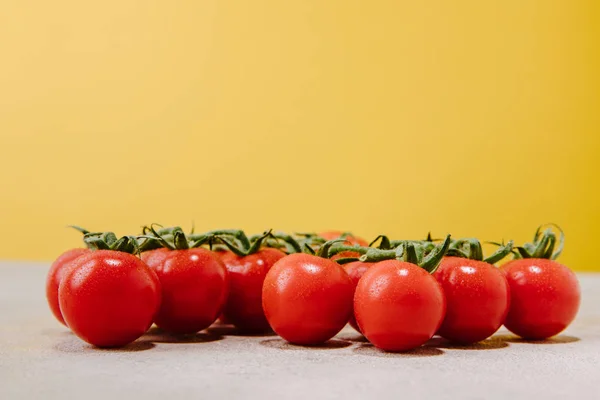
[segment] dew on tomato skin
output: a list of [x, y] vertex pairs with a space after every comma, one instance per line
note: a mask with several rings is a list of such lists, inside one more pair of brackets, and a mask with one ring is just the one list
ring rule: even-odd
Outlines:
[[84, 264], [75, 271], [69, 284], [71, 288], [76, 289], [82, 286], [87, 280], [89, 274], [93, 271], [95, 262], [91, 261], [85, 264]]
[[375, 297], [379, 297], [386, 289], [389, 285], [389, 279], [385, 276], [381, 276], [376, 278], [369, 288], [369, 295]]
[[288, 287], [287, 286], [293, 275], [293, 271], [292, 271], [288, 269], [286, 270], [281, 271], [281, 272], [277, 277], [276, 284], [276, 288], [279, 290], [284, 289], [282, 288]]

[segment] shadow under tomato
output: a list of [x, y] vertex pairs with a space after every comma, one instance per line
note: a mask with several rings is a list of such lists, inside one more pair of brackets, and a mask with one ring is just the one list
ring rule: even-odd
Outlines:
[[368, 343], [368, 340], [363, 335], [356, 333], [358, 334], [342, 335], [338, 336], [337, 338], [341, 340], [348, 341], [356, 343]]
[[425, 346], [429, 347], [449, 349], [450, 350], [490, 350], [506, 348], [510, 345], [500, 337], [492, 337], [482, 341], [476, 343], [470, 344], [465, 345], [465, 344], [454, 343], [446, 339], [439, 337], [434, 337], [427, 342]]
[[155, 343], [170, 343], [174, 344], [179, 343], [183, 344], [190, 343], [207, 343], [222, 340], [222, 336], [206, 332], [202, 332], [191, 334], [172, 334], [164, 331], [159, 328], [152, 327], [143, 337], [144, 340]]
[[272, 331], [259, 332], [247, 331], [243, 331], [238, 329], [232, 325], [213, 325], [205, 331], [211, 334], [222, 336], [229, 336], [252, 337], [267, 337], [276, 336], [276, 334]]
[[268, 339], [260, 342], [259, 343], [261, 346], [278, 349], [287, 350], [327, 350], [344, 348], [348, 347], [352, 345], [352, 343], [348, 341], [337, 339], [332, 339], [322, 344], [308, 346], [292, 344], [282, 339]]
[[111, 352], [115, 353], [128, 352], [136, 352], [149, 350], [155, 347], [154, 343], [144, 340], [138, 340], [123, 347], [105, 348], [96, 347], [81, 340], [73, 336], [73, 339], [65, 340], [54, 345], [54, 349], [61, 352], [70, 353], [80, 353], [93, 351], [100, 352]]
[[369, 343], [358, 345], [353, 351], [354, 353], [362, 355], [387, 358], [414, 358], [438, 356], [445, 355], [444, 351], [434, 347], [428, 346], [424, 346], [411, 350], [403, 352], [387, 352], [379, 349]]
[[566, 335], [558, 335], [547, 339], [541, 340], [530, 340], [521, 338], [515, 335], [507, 334], [503, 335], [492, 336], [492, 339], [497, 339], [502, 340], [506, 342], [513, 343], [538, 344], [546, 345], [555, 344], [565, 344], [577, 342], [581, 340], [580, 338], [572, 336]]

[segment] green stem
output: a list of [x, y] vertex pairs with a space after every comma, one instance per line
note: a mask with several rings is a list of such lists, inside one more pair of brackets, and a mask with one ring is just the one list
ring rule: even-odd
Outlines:
[[340, 239], [336, 239], [325, 242], [321, 247], [316, 255], [323, 258], [329, 258], [329, 251], [332, 246], [337, 243], [342, 243], [347, 241], [341, 237]]
[[[190, 235], [188, 236], [189, 246], [191, 248], [198, 248], [203, 245], [210, 242], [211, 248], [212, 251], [212, 241], [215, 237], [211, 235]], [[194, 236], [194, 238], [192, 241], [192, 236]]]
[[463, 246], [464, 244], [468, 245], [468, 251], [469, 257], [467, 258], [478, 261], [483, 261], [483, 253], [481, 244], [478, 239], [472, 238], [466, 238], [468, 239], [463, 239], [459, 241]]
[[173, 240], [175, 248], [179, 250], [186, 250], [190, 248], [188, 241], [184, 232], [182, 231], [175, 231], [174, 236], [174, 240]]
[[355, 246], [343, 245], [336, 245], [338, 244], [331, 246], [328, 253], [329, 258], [330, 258], [337, 254], [348, 251], [351, 252], [355, 252], [361, 254], [361, 255], [366, 253], [370, 248], [370, 247]]
[[67, 227], [74, 229], [78, 231], [84, 235], [91, 233], [89, 231], [85, 229], [75, 225], [70, 225]]
[[247, 252], [247, 255], [256, 253], [260, 248], [263, 242], [267, 237], [271, 237], [272, 233], [271, 234], [272, 230], [269, 230], [264, 232], [262, 236], [258, 237], [257, 239], [253, 241], [251, 246], [250, 247]]
[[490, 264], [494, 264], [498, 262], [504, 258], [513, 251], [513, 241], [511, 240], [505, 245], [503, 245], [498, 248], [495, 252], [483, 260], [483, 261], [488, 263]]
[[241, 249], [237, 246], [232, 243], [227, 236], [214, 236], [215, 239], [217, 239], [225, 245], [231, 251], [235, 254], [240, 257], [243, 257], [247, 255], [246, 251], [243, 249]]
[[302, 248], [298, 241], [296, 240], [290, 235], [283, 233], [279, 232], [272, 235], [275, 239], [283, 241], [287, 249], [292, 251], [288, 251], [288, 253], [300, 253], [302, 252]]
[[416, 251], [414, 243], [410, 242], [404, 243], [403, 259], [406, 263], [407, 262], [414, 264], [419, 265], [420, 261], [417, 251]]
[[360, 261], [367, 262], [378, 262], [382, 261], [396, 258], [396, 250], [383, 250], [375, 248], [369, 248], [359, 259]]
[[379, 249], [388, 250], [392, 248], [390, 240], [387, 236], [383, 235], [379, 235], [367, 246], [369, 247], [373, 247], [373, 246], [378, 240], [382, 240], [381, 241], [378, 247]]
[[450, 246], [451, 240], [451, 235], [447, 235], [443, 243], [440, 247], [433, 251], [428, 254], [423, 260], [420, 266], [432, 274], [436, 271], [440, 263], [448, 250]]
[[139, 254], [139, 249], [137, 239], [132, 236], [125, 236], [119, 239], [117, 239], [115, 234], [111, 232], [101, 233], [102, 234], [96, 233], [86, 234], [84, 237], [84, 242], [89, 245], [90, 248], [97, 250], [108, 250], [124, 252], [132, 254]]
[[307, 243], [303, 243], [303, 252], [309, 254], [316, 255], [316, 253], [314, 249]]

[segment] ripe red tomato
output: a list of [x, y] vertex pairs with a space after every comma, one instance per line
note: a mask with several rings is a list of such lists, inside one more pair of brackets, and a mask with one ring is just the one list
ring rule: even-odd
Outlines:
[[[369, 268], [376, 264], [376, 263], [369, 262], [355, 261], [342, 266], [350, 278], [353, 285], [355, 291], [357, 286], [360, 279]], [[353, 328], [359, 332], [361, 331], [357, 323], [353, 312], [350, 318], [349, 323]]]
[[155, 267], [163, 262], [169, 254], [171, 250], [167, 248], [160, 248], [152, 250], [141, 253], [140, 258], [150, 267], [154, 269]]
[[122, 346], [134, 341], [148, 330], [160, 305], [160, 284], [156, 275], [142, 260], [128, 253], [106, 250], [97, 250], [76, 259], [59, 286], [59, 298], [60, 308], [67, 324], [76, 335], [89, 343], [99, 347], [113, 347]]
[[[362, 238], [352, 235], [348, 235], [345, 237], [346, 241], [345, 243], [349, 245], [353, 245], [368, 246], [368, 242]], [[345, 232], [339, 231], [326, 231], [319, 233], [319, 236], [326, 240], [332, 240], [340, 238]]]
[[354, 311], [357, 322], [364, 335], [374, 346], [386, 351], [406, 351], [422, 345], [433, 336], [441, 324], [445, 313], [445, 299], [442, 289], [434, 277], [417, 265], [396, 260], [386, 260], [378, 263], [367, 270], [358, 283], [354, 298]]
[[510, 300], [510, 293], [508, 284], [501, 270], [486, 262], [457, 257], [444, 257], [434, 276], [441, 285], [446, 299], [446, 313], [442, 324], [437, 333], [444, 338], [458, 343], [467, 344], [478, 342], [487, 338], [496, 332], [503, 323], [508, 312]]
[[284, 339], [291, 343], [303, 345], [314, 345], [323, 343], [335, 336], [347, 323], [352, 312], [352, 299], [353, 287], [349, 277], [338, 264], [330, 260], [307, 254], [297, 253], [286, 256], [275, 263], [266, 276], [263, 287], [263, 307], [267, 320], [274, 331]]
[[74, 248], [63, 253], [53, 262], [48, 273], [46, 281], [46, 297], [50, 308], [53, 314], [59, 322], [66, 325], [60, 309], [58, 297], [58, 291], [60, 283], [73, 264], [73, 261], [85, 254], [89, 253], [91, 251], [86, 248]]
[[224, 320], [234, 325], [240, 330], [246, 332], [263, 332], [271, 330], [262, 307], [262, 289], [265, 278], [270, 268], [280, 259], [287, 255], [276, 248], [264, 248], [255, 253], [245, 256], [238, 256], [231, 252], [221, 254], [221, 260], [227, 268], [229, 280], [229, 295], [223, 312]]
[[504, 324], [511, 332], [526, 339], [534, 339], [539, 340], [551, 337], [563, 331], [575, 318], [579, 308], [581, 296], [579, 284], [575, 273], [565, 266], [553, 260], [543, 259], [528, 258], [511, 261], [502, 266], [510, 287], [511, 297], [510, 308]]
[[156, 325], [168, 332], [180, 334], [194, 333], [209, 327], [217, 318], [221, 312], [227, 297], [227, 272], [221, 261], [210, 251], [202, 248], [197, 249], [171, 250], [162, 262], [152, 267], [160, 280], [162, 291], [162, 302], [155, 320]]

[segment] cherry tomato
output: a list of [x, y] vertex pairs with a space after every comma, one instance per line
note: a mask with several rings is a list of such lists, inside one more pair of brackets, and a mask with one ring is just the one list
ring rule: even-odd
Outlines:
[[149, 267], [154, 268], [163, 262], [169, 254], [171, 250], [166, 248], [160, 248], [152, 250], [141, 253], [140, 257]]
[[162, 262], [152, 267], [161, 282], [162, 294], [162, 301], [160, 309], [155, 319], [156, 325], [168, 332], [179, 334], [195, 333], [208, 327], [215, 321], [221, 312], [227, 297], [227, 272], [220, 260], [210, 251], [202, 248], [197, 249], [171, 250]]
[[527, 258], [511, 261], [502, 266], [506, 274], [506, 278], [510, 287], [511, 297], [510, 308], [504, 324], [511, 332], [526, 339], [540, 340], [556, 335], [565, 329], [575, 318], [580, 305], [581, 296], [579, 284], [575, 273], [565, 266], [553, 260], [543, 259]]
[[73, 261], [82, 256], [90, 252], [90, 250], [86, 248], [74, 248], [63, 253], [53, 262], [48, 273], [46, 281], [46, 297], [50, 308], [53, 314], [59, 322], [66, 325], [60, 309], [58, 297], [58, 291], [60, 283], [73, 264]]
[[444, 338], [458, 343], [467, 344], [478, 342], [487, 338], [496, 332], [503, 323], [509, 310], [510, 294], [509, 287], [502, 271], [490, 264], [485, 262], [456, 257], [444, 257], [434, 276], [442, 287], [446, 300], [446, 313], [442, 324], [437, 333]]
[[160, 284], [156, 275], [142, 260], [128, 253], [106, 250], [97, 250], [78, 258], [73, 262], [73, 266], [64, 277], [59, 288], [59, 298], [60, 308], [67, 324], [78, 337], [98, 347], [113, 347], [122, 346], [134, 341], [148, 330], [160, 305]]
[[242, 257], [230, 252], [225, 253], [220, 256], [227, 269], [229, 278], [229, 295], [223, 313], [225, 321], [232, 324], [242, 331], [247, 332], [263, 332], [271, 330], [262, 307], [262, 288], [266, 275], [275, 262], [287, 255], [276, 248], [264, 248], [255, 253]]
[[338, 264], [330, 260], [307, 254], [296, 253], [286, 256], [275, 263], [266, 276], [263, 287], [263, 307], [267, 320], [274, 331], [284, 339], [291, 343], [303, 345], [314, 345], [323, 343], [335, 336], [347, 323], [352, 312], [352, 299], [353, 287], [350, 278]]
[[367, 270], [358, 283], [354, 298], [354, 311], [357, 322], [365, 337], [376, 347], [386, 351], [404, 351], [416, 348], [429, 340], [435, 333], [441, 324], [444, 316], [446, 304], [442, 289], [434, 277], [417, 265], [396, 260], [386, 260], [378, 263]]
[[[349, 235], [345, 237], [346, 241], [345, 243], [349, 245], [353, 245], [368, 246], [368, 242], [361, 238], [353, 235]], [[331, 240], [340, 238], [345, 232], [339, 231], [326, 231], [319, 233], [319, 236], [326, 240]]]
[[[376, 264], [376, 263], [369, 262], [355, 261], [342, 266], [350, 278], [353, 285], [355, 291], [357, 286], [360, 279], [369, 268]], [[361, 331], [357, 323], [353, 312], [350, 318], [349, 323], [353, 328], [359, 332]]]

